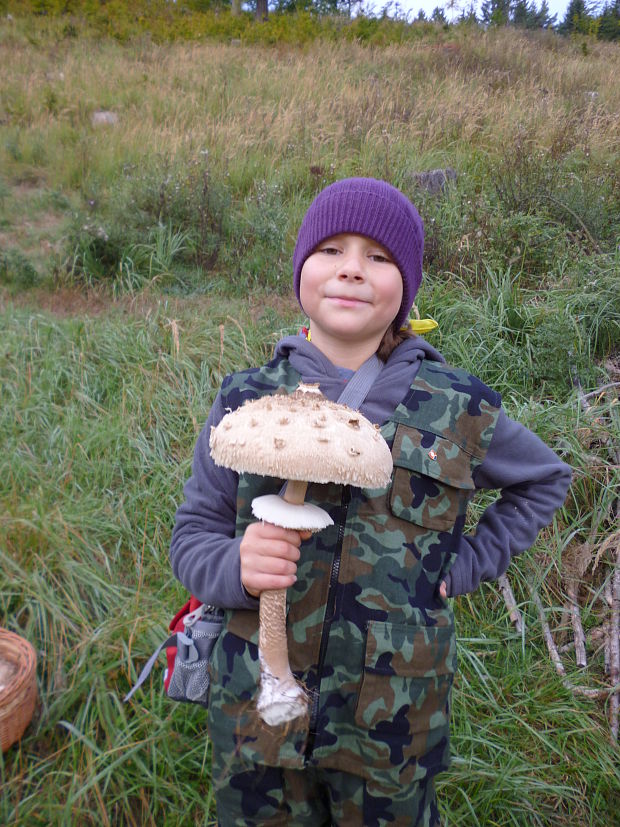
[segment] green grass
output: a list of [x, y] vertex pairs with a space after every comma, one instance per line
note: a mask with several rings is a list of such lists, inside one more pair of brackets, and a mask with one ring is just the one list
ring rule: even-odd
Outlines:
[[203, 713], [187, 707], [173, 709], [155, 686], [129, 708], [119, 701], [139, 659], [159, 641], [167, 615], [182, 599], [182, 589], [174, 583], [167, 562], [167, 546], [176, 503], [189, 467], [192, 444], [222, 377], [240, 363], [266, 355], [263, 340], [272, 339], [270, 314], [244, 333], [229, 318], [242, 307], [223, 306], [209, 322], [180, 323], [180, 349], [178, 355], [164, 308], [148, 318], [57, 321], [29, 312], [3, 312], [1, 431], [3, 435], [0, 552], [2, 559], [1, 615], [3, 624], [22, 630], [39, 651], [42, 707], [35, 737], [7, 755], [2, 768], [3, 794], [0, 815], [2, 823], [104, 824], [106, 811], [111, 823], [181, 823], [189, 812], [208, 810], [208, 762]]
[[[121, 14], [109, 39], [95, 15], [86, 27], [51, 15], [0, 22], [0, 624], [19, 631], [36, 645], [41, 706], [23, 741], [0, 759], [0, 824], [169, 825], [214, 823], [205, 711], [165, 700], [159, 672], [128, 707], [120, 701], [186, 595], [171, 575], [167, 555], [174, 514], [189, 470], [194, 442], [224, 374], [266, 360], [275, 341], [303, 321], [290, 295], [290, 258], [299, 221], [313, 194], [331, 180], [354, 173], [389, 177], [417, 202], [426, 224], [425, 280], [417, 305], [441, 324], [428, 338], [453, 362], [469, 369], [501, 391], [507, 411], [540, 434], [575, 469], [572, 489], [554, 523], [510, 569], [515, 593], [527, 619], [526, 636], [515, 635], [496, 585], [456, 601], [461, 666], [454, 695], [454, 765], [439, 781], [442, 810], [450, 827], [509, 825], [609, 826], [620, 805], [617, 748], [610, 745], [605, 703], [577, 697], [563, 687], [548, 659], [526, 581], [535, 579], [554, 628], [562, 622], [562, 563], [581, 542], [598, 549], [614, 529], [610, 514], [620, 487], [613, 447], [620, 437], [617, 396], [596, 398], [591, 416], [580, 411], [570, 376], [575, 368], [587, 390], [617, 377], [620, 338], [618, 124], [618, 47], [593, 42], [585, 52], [570, 40], [505, 31], [421, 28], [412, 41], [379, 47], [381, 26], [372, 47], [331, 38], [291, 50], [282, 36], [276, 48], [186, 40], [192, 32], [132, 39]], [[587, 629], [602, 622], [600, 592], [611, 571], [609, 549], [582, 587], [582, 614]], [[458, 169], [459, 181], [438, 199], [418, 190], [410, 173], [448, 164]], [[582, 675], [565, 655], [571, 681], [592, 686], [606, 683], [600, 651]], [[94, 128], [90, 116], [102, 107], [119, 113], [118, 127]], [[472, 507], [471, 524], [491, 497], [483, 496]]]
[[[165, 623], [185, 598], [167, 566], [167, 548], [175, 510], [189, 466], [194, 440], [224, 373], [265, 359], [278, 333], [296, 329], [292, 311], [264, 309], [262, 317], [241, 328], [230, 320], [243, 317], [247, 304], [241, 299], [171, 306], [154, 295], [148, 312], [130, 314], [119, 306], [98, 317], [61, 319], [8, 304], [1, 316], [3, 346], [0, 358], [2, 456], [0, 460], [0, 545], [2, 579], [0, 610], [3, 624], [23, 633], [38, 649], [41, 710], [24, 740], [3, 758], [0, 818], [6, 824], [147, 824], [210, 823], [209, 755], [204, 711], [170, 703], [161, 695], [160, 672], [128, 708], [120, 702], [141, 664], [165, 635]], [[451, 825], [607, 824], [620, 779], [601, 704], [574, 697], [562, 687], [549, 662], [522, 582], [526, 572], [540, 572], [537, 554], [554, 570], [571, 532], [589, 532], [591, 508], [618, 495], [610, 474], [593, 476], [585, 461], [579, 470], [584, 475], [557, 524], [515, 568], [515, 586], [527, 615], [528, 631], [525, 641], [512, 632], [502, 601], [493, 585], [457, 602], [461, 668], [455, 693], [453, 769], [440, 780], [442, 806]], [[573, 400], [552, 404], [508, 398], [508, 405], [576, 465], [579, 461], [578, 413]], [[440, 331], [447, 340], [464, 326], [445, 317]], [[459, 308], [480, 309], [481, 304], [461, 294]], [[588, 681], [601, 680], [601, 663], [595, 662]], [[172, 311], [179, 331], [178, 353], [170, 321]], [[505, 366], [507, 387], [518, 369]]]

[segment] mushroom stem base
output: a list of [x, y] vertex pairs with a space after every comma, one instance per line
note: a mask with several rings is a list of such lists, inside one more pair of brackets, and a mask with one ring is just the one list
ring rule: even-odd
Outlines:
[[306, 692], [290, 671], [286, 678], [278, 678], [271, 673], [267, 667], [264, 659], [261, 654], [261, 678], [260, 691], [257, 703], [257, 708], [260, 718], [271, 726], [284, 724], [303, 716], [307, 713], [308, 703]]

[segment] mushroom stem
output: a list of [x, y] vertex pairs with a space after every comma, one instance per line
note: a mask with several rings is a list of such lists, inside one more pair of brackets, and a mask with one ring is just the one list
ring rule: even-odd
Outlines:
[[[307, 700], [303, 689], [292, 674], [289, 663], [286, 630], [286, 589], [263, 591], [260, 596], [259, 621], [259, 649], [261, 664], [261, 689], [257, 706], [262, 719], [267, 723], [273, 725], [287, 722], [305, 714], [307, 710]], [[287, 502], [296, 505], [303, 504], [308, 482], [289, 480], [283, 498]]]
[[286, 489], [282, 498], [287, 502], [296, 505], [300, 505], [304, 503], [308, 485], [308, 481], [288, 480], [286, 485]]
[[260, 595], [259, 622], [259, 647], [261, 658], [261, 667], [262, 671], [268, 670], [271, 675], [281, 681], [285, 680], [292, 676], [289, 664], [286, 631], [286, 589], [263, 591]]

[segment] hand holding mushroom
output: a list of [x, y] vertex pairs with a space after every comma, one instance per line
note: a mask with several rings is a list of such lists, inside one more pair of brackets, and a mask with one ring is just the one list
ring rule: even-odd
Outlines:
[[[293, 394], [261, 397], [226, 415], [210, 434], [211, 455], [216, 463], [241, 473], [246, 472], [287, 479], [284, 496], [272, 495], [255, 498], [252, 503], [253, 514], [259, 519], [274, 525], [297, 530], [319, 530], [333, 523], [324, 509], [303, 502], [308, 482], [348, 484], [363, 487], [380, 487], [388, 485], [392, 470], [391, 454], [378, 429], [356, 411], [325, 399], [315, 385], [300, 385]], [[286, 634], [286, 589], [261, 591], [259, 622], [259, 651], [261, 666], [261, 685], [257, 708], [262, 719], [270, 725], [285, 723], [307, 712], [307, 695], [290, 670]]]
[[257, 598], [263, 590], [287, 588], [293, 585], [300, 554], [299, 548], [302, 541], [311, 536], [311, 532], [301, 532], [264, 522], [255, 522], [247, 526], [241, 541], [240, 550], [242, 583], [247, 592]]

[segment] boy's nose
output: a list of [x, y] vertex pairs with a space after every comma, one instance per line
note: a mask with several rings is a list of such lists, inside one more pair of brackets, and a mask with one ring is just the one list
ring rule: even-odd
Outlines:
[[350, 254], [344, 257], [339, 266], [337, 272], [338, 277], [344, 279], [363, 280], [364, 277], [363, 262], [359, 256], [355, 254]]

